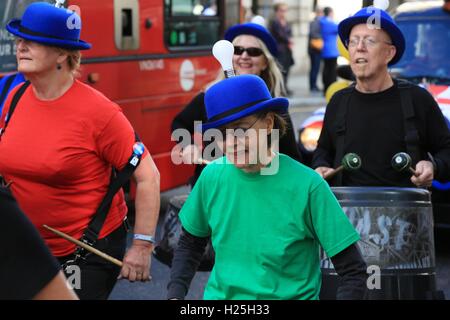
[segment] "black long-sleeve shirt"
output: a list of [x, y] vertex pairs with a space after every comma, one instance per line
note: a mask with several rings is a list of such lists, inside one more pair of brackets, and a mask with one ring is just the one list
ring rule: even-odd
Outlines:
[[289, 24], [283, 25], [280, 21], [275, 18], [269, 22], [269, 27], [268, 27], [270, 32], [275, 39], [278, 45], [278, 49], [280, 53], [287, 51], [289, 47], [289, 43], [291, 38], [292, 38], [292, 30], [290, 25]]
[[4, 188], [0, 188], [0, 213], [3, 227], [0, 233], [0, 300], [18, 300], [31, 299], [41, 290], [57, 275], [60, 270], [60, 265], [52, 255], [37, 231], [32, 224], [25, 216], [19, 208], [17, 203], [10, 193]]
[[[194, 121], [200, 121], [203, 123], [207, 122], [206, 108], [204, 102], [204, 91], [195, 96], [193, 99], [181, 112], [177, 114], [172, 123], [172, 132], [177, 129], [186, 129], [193, 135], [195, 130], [194, 125]], [[302, 157], [297, 145], [295, 138], [295, 135], [291, 118], [287, 112], [284, 117], [287, 121], [287, 130], [284, 136], [280, 137], [279, 146], [279, 150], [280, 152], [289, 156], [299, 162], [302, 162]], [[194, 176], [191, 182], [194, 185], [204, 167], [204, 165], [196, 165]]]
[[[398, 82], [394, 80], [394, 85], [387, 90], [377, 93], [366, 94], [359, 92], [355, 89], [351, 95], [346, 116], [346, 127], [344, 149], [343, 155], [350, 152], [358, 153], [362, 160], [362, 166], [358, 171], [344, 172], [342, 182], [343, 186], [385, 186], [412, 187], [411, 174], [407, 172], [397, 172], [391, 166], [391, 159], [397, 152], [406, 152], [405, 131]], [[434, 156], [436, 163], [436, 179], [446, 181], [450, 180], [450, 133], [441, 110], [432, 96], [424, 89], [418, 86], [413, 86], [410, 90], [420, 142], [420, 146], [423, 156], [422, 160], [428, 160], [425, 153], [429, 152]], [[329, 103], [326, 110], [323, 127], [313, 159], [312, 166], [316, 168], [322, 166], [329, 167], [333, 166], [336, 151], [337, 127], [337, 116], [344, 106], [340, 103], [343, 97], [343, 92], [337, 92]]]
[[[183, 228], [180, 237], [178, 245], [173, 258], [171, 272], [171, 278], [168, 284], [168, 299], [184, 299], [189, 289], [192, 280], [200, 263], [202, 255], [208, 242], [208, 238], [197, 237], [189, 233]], [[336, 271], [341, 278], [340, 285], [338, 289], [336, 298], [340, 300], [363, 299], [366, 291], [367, 267], [356, 245], [353, 244], [331, 258]]]

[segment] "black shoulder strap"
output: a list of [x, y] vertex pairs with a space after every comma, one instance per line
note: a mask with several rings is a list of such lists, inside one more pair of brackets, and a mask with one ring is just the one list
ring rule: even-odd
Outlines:
[[7, 78], [3, 87], [2, 91], [0, 95], [0, 105], [3, 103], [6, 98], [7, 94], [8, 93], [11, 86], [13, 82], [16, 77], [16, 74], [12, 74], [14, 75], [7, 76]]
[[[415, 114], [411, 96], [412, 83], [402, 80], [397, 80], [398, 86], [400, 92], [401, 104], [403, 116], [405, 135], [406, 151], [411, 156], [414, 166], [421, 158], [420, 140], [415, 121]], [[354, 88], [354, 84], [351, 87], [347, 88], [340, 103], [341, 107], [341, 111], [338, 115], [337, 120], [337, 133], [336, 150], [334, 162], [334, 167], [338, 167], [342, 158], [344, 155], [344, 150], [346, 126], [346, 115], [348, 110], [350, 95]], [[338, 186], [342, 185], [342, 172], [341, 172], [334, 177], [334, 185]]]
[[[333, 167], [336, 168], [341, 164], [342, 159], [344, 155], [345, 140], [346, 126], [346, 116], [348, 111], [350, 100], [351, 94], [355, 87], [354, 83], [351, 86], [343, 90], [343, 96], [339, 103], [340, 106], [336, 121], [337, 127], [336, 135], [337, 133], [335, 154]], [[333, 185], [338, 186], [342, 186], [342, 171], [335, 175], [333, 181]]]
[[406, 151], [412, 158], [412, 163], [413, 167], [421, 160], [421, 156], [420, 139], [416, 126], [415, 121], [415, 114], [413, 105], [411, 97], [411, 93], [412, 83], [402, 80], [397, 80], [400, 94], [402, 111], [403, 115], [403, 119], [405, 135]]
[[7, 114], [5, 118], [5, 123], [3, 128], [0, 128], [0, 136], [4, 134], [7, 126], [10, 121], [11, 118], [20, 99], [30, 84], [30, 83], [31, 82], [27, 81], [23, 84], [22, 84], [20, 88], [18, 89], [13, 98], [9, 109]]
[[95, 244], [106, 219], [112, 203], [113, 198], [118, 191], [126, 184], [139, 164], [143, 153], [144, 153], [144, 147], [136, 133], [135, 134], [135, 139], [136, 143], [133, 147], [133, 152], [124, 168], [120, 171], [116, 173], [114, 167], [111, 176], [111, 181], [106, 194], [99, 206], [93, 218], [89, 224], [81, 240], [82, 241], [91, 245]]

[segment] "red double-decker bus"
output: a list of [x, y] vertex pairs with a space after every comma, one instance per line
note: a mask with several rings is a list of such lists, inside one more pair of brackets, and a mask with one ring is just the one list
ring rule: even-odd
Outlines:
[[[83, 22], [81, 39], [93, 44], [92, 49], [84, 52], [80, 79], [103, 93], [109, 98], [119, 104], [141, 138], [150, 151], [161, 174], [161, 191], [167, 190], [185, 183], [193, 170], [192, 166], [182, 165], [174, 165], [171, 160], [171, 151], [174, 145], [171, 139], [170, 125], [173, 118], [205, 85], [216, 77], [220, 67], [211, 54], [211, 46], [221, 38], [226, 27], [241, 21], [241, 0], [75, 0], [66, 2], [65, 6], [80, 13]], [[11, 18], [20, 17], [27, 5], [35, 1], [7, 0], [0, 0], [0, 76], [16, 71], [14, 38], [3, 27]]]

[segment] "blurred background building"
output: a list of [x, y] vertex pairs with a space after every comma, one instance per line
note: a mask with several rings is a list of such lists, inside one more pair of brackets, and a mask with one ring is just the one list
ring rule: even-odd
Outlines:
[[[294, 51], [294, 56], [296, 63], [292, 69], [292, 73], [301, 72], [301, 73], [308, 72], [309, 62], [307, 51], [307, 46], [309, 22], [313, 19], [315, 9], [318, 7], [323, 8], [328, 6], [334, 10], [334, 17], [336, 22], [339, 22], [363, 7], [369, 6], [373, 4], [374, 0], [356, 0], [348, 1], [324, 0], [242, 0], [242, 4], [245, 9], [244, 15], [246, 20], [250, 20], [254, 15], [261, 15], [268, 21], [273, 14], [273, 5], [277, 2], [281, 2], [285, 3], [289, 6], [288, 19], [292, 26], [295, 44]], [[391, 11], [401, 4], [409, 1], [405, 0], [390, 0], [388, 10]]]

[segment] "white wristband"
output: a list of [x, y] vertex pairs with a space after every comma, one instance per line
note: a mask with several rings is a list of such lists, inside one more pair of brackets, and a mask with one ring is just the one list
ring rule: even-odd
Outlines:
[[149, 235], [138, 234], [134, 234], [133, 239], [138, 240], [146, 241], [152, 243], [153, 245], [156, 241], [154, 237]]

